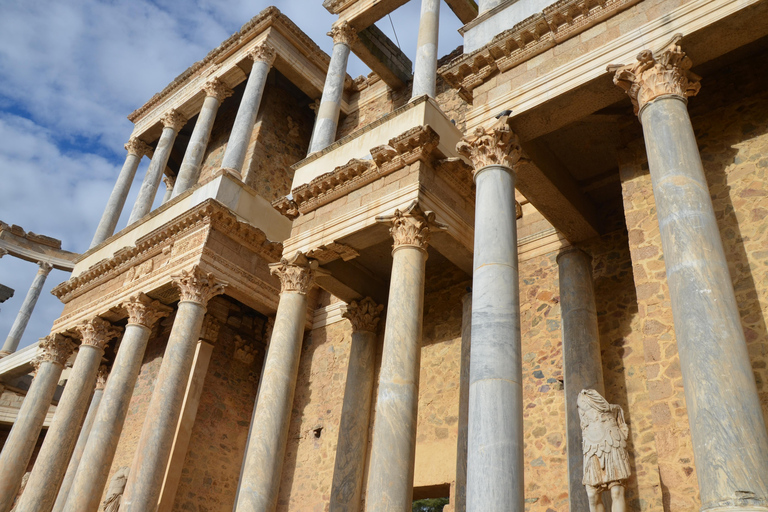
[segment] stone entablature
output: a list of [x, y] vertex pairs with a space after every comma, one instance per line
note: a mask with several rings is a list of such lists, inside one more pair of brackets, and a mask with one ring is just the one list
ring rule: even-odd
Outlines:
[[8, 254], [35, 263], [41, 261], [50, 264], [57, 269], [71, 272], [74, 266], [74, 262], [79, 254], [67, 251], [61, 249], [61, 241], [51, 237], [26, 231], [18, 225], [10, 225], [0, 220], [0, 253]]

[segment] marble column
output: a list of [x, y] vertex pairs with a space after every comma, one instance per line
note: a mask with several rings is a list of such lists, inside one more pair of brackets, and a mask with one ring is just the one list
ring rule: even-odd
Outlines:
[[133, 208], [128, 221], [128, 226], [142, 218], [151, 211], [160, 182], [166, 169], [177, 134], [187, 122], [187, 118], [173, 108], [161, 117], [163, 129]]
[[203, 86], [205, 98], [196, 122], [176, 179], [171, 197], [174, 198], [194, 186], [198, 180], [202, 163], [208, 144], [218, 109], [224, 99], [232, 95], [232, 91], [221, 79], [215, 78]]
[[361, 510], [361, 501], [363, 486], [363, 479], [368, 443], [369, 424], [375, 372], [375, 363], [377, 340], [376, 329], [383, 306], [376, 304], [371, 298], [366, 298], [361, 301], [350, 302], [343, 316], [351, 321], [353, 332], [336, 453], [330, 501], [330, 512], [356, 512]]
[[73, 352], [74, 344], [71, 339], [60, 334], [52, 334], [40, 340], [38, 348], [39, 353], [32, 363], [36, 368], [36, 373], [0, 455], [0, 512], [9, 512], [15, 499], [38, 439], [65, 364]]
[[476, 198], [472, 302], [468, 445], [466, 504], [467, 510], [524, 510], [524, 460], [521, 346], [515, 194], [515, 174], [513, 167], [522, 155], [516, 136], [510, 129], [509, 117], [504, 116], [488, 129], [478, 128], [472, 136], [466, 138], [457, 145], [458, 152], [471, 160], [475, 169]]
[[320, 104], [318, 109], [308, 154], [320, 151], [335, 141], [345, 82], [347, 75], [346, 71], [351, 45], [358, 39], [355, 31], [347, 22], [335, 25], [328, 34], [333, 38], [334, 44], [330, 62], [327, 73]]
[[687, 109], [687, 98], [696, 94], [700, 88], [699, 77], [690, 72], [691, 61], [680, 48], [678, 35], [665, 50], [656, 53], [646, 50], [639, 54], [637, 63], [608, 69], [615, 72], [614, 82], [629, 93], [642, 124], [661, 238], [701, 500], [703, 510], [755, 511], [768, 509], [768, 437], [728, 265], [692, 125]]
[[201, 332], [208, 301], [215, 296], [223, 293], [226, 283], [216, 279], [214, 275], [203, 271], [197, 266], [172, 277], [173, 283], [180, 291], [180, 299], [173, 325], [143, 426], [122, 501], [121, 512], [144, 512], [156, 509], [171, 451], [197, 343]]
[[166, 189], [162, 201], [163, 205], [171, 199], [174, 186], [175, 182], [175, 176], [164, 175], [162, 180], [165, 185]]
[[418, 38], [414, 69], [414, 73], [411, 99], [415, 99], [423, 95], [427, 95], [433, 99], [436, 95], [437, 59], [439, 24], [439, 16], [440, 0], [422, 0]]
[[116, 226], [121, 214], [138, 166], [142, 157], [151, 154], [151, 148], [142, 141], [136, 138], [131, 138], [124, 148], [128, 151], [126, 159], [118, 177], [117, 181], [109, 198], [103, 214], [89, 248], [95, 247], [114, 234]]
[[293, 257], [271, 265], [271, 273], [277, 275], [281, 282], [281, 293], [272, 334], [267, 351], [254, 413], [248, 440], [235, 510], [243, 512], [255, 511], [272, 512], [276, 506], [295, 388], [307, 310], [307, 294], [313, 286], [316, 275], [321, 272], [315, 260], [309, 260], [300, 252]]
[[275, 49], [264, 43], [252, 49], [247, 55], [253, 63], [225, 151], [222, 162], [221, 167], [242, 174], [243, 166], [265, 86], [268, 74], [276, 56]]
[[597, 315], [592, 274], [592, 257], [577, 247], [568, 247], [557, 256], [562, 326], [564, 382], [565, 387], [569, 493], [570, 510], [589, 510], [588, 496], [582, 483], [583, 473], [583, 456], [581, 423], [576, 400], [583, 389], [594, 389], [605, 397]]
[[39, 268], [31, 286], [15, 319], [10, 332], [7, 337], [0, 353], [0, 357], [6, 356], [16, 351], [21, 340], [37, 301], [41, 293], [47, 277], [53, 266], [45, 262], [39, 261], [38, 264]]
[[74, 451], [71, 457], [63, 480], [53, 507], [53, 512], [61, 512], [63, 508], [72, 485], [73, 480], [79, 464], [97, 411], [102, 398], [108, 375], [108, 371], [106, 365], [101, 365], [97, 375], [96, 386], [84, 421], [80, 431]]
[[16, 507], [15, 512], [50, 512], [53, 506], [77, 440], [77, 435], [87, 408], [104, 352], [105, 345], [119, 334], [119, 330], [98, 316], [77, 326], [82, 338], [75, 361], [58, 405], [51, 425], [48, 430], [31, 472], [25, 491]]
[[462, 299], [462, 307], [461, 353], [460, 366], [459, 409], [458, 424], [455, 496], [454, 512], [466, 512], [467, 456], [468, 428], [469, 384], [469, 373], [471, 341], [472, 294], [470, 290]]
[[[82, 452], [81, 462], [71, 484], [71, 490], [64, 498], [61, 509], [74, 512], [97, 512], [114, 457], [132, 395], [153, 325], [161, 318], [170, 314], [172, 309], [142, 294], [138, 294], [120, 305], [128, 314], [128, 323], [113, 365], [111, 375], [104, 392], [103, 403], [96, 414], [90, 434]], [[63, 499], [61, 490], [59, 500]]]
[[394, 215], [376, 218], [380, 222], [391, 222], [390, 232], [394, 241], [392, 254], [393, 260], [375, 414], [374, 426], [366, 496], [366, 508], [368, 512], [410, 510], [412, 503], [419, 380], [425, 271], [431, 225], [435, 225], [433, 212], [421, 212], [415, 202], [404, 211], [396, 210]]

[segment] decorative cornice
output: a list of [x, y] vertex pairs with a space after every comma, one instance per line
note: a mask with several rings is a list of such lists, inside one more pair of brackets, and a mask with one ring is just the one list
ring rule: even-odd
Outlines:
[[171, 128], [177, 133], [185, 126], [188, 121], [186, 117], [175, 109], [171, 109], [170, 111], [165, 114], [161, 117], [161, 122], [165, 128]]
[[682, 39], [682, 34], [678, 34], [660, 51], [655, 53], [650, 50], [644, 50], [636, 57], [637, 63], [626, 65], [609, 65], [607, 69], [614, 74], [613, 82], [628, 94], [633, 104], [635, 114], [639, 114], [645, 105], [661, 96], [670, 95], [676, 96], [685, 101], [699, 92], [701, 77], [691, 72], [692, 61], [682, 50], [679, 44]]
[[142, 141], [137, 138], [132, 137], [124, 146], [128, 153], [135, 155], [141, 158], [146, 155], [151, 155], [152, 151], [152, 148]]
[[99, 368], [97, 375], [95, 387], [96, 390], [103, 390], [106, 386], [107, 381], [109, 373], [107, 366], [102, 364]]
[[209, 314], [206, 314], [204, 317], [203, 324], [201, 330], [200, 339], [209, 343], [214, 343], [218, 340], [218, 336], [220, 327], [220, 322], [216, 318]]
[[297, 252], [292, 258], [288, 259], [284, 258], [278, 263], [270, 264], [270, 273], [277, 276], [280, 280], [281, 284], [281, 293], [293, 292], [305, 295], [310, 291], [315, 281], [315, 277], [319, 274], [326, 274], [326, 272], [321, 270], [317, 261], [307, 258], [302, 252]]
[[161, 318], [168, 316], [173, 310], [169, 307], [164, 305], [159, 301], [153, 300], [144, 293], [140, 293], [131, 297], [120, 305], [121, 308], [127, 311], [129, 317], [128, 324], [135, 324], [150, 328]]
[[265, 43], [263, 43], [256, 46], [247, 53], [247, 57], [256, 62], [265, 62], [270, 66], [273, 64], [276, 57], [276, 50], [272, 46]]
[[424, 211], [419, 207], [418, 201], [414, 201], [404, 210], [396, 209], [393, 215], [377, 216], [376, 221], [382, 223], [391, 223], [390, 234], [393, 239], [393, 252], [402, 247], [416, 247], [426, 252], [431, 236], [431, 230], [442, 230], [448, 228], [444, 225], [436, 222], [436, 214], [431, 211]]
[[346, 309], [342, 314], [343, 317], [348, 319], [351, 323], [354, 331], [362, 331], [375, 332], [380, 319], [380, 314], [384, 306], [376, 304], [369, 296], [359, 301], [353, 301], [349, 303]]
[[229, 97], [233, 94], [233, 90], [219, 78], [214, 78], [204, 84], [202, 88], [207, 97], [214, 97], [220, 102]]
[[38, 355], [31, 361], [36, 371], [43, 362], [50, 362], [64, 367], [67, 361], [72, 354], [75, 348], [75, 344], [72, 339], [59, 333], [55, 333], [47, 336], [39, 341], [38, 348]]
[[342, 21], [342, 22], [333, 26], [331, 30], [326, 34], [332, 38], [335, 44], [340, 43], [350, 47], [356, 42], [358, 38], [356, 30], [346, 21]]
[[511, 125], [509, 116], [503, 116], [490, 127], [486, 129], [478, 126], [471, 135], [466, 137], [459, 142], [456, 147], [457, 152], [471, 161], [474, 167], [475, 174], [481, 169], [490, 165], [500, 165], [512, 169], [522, 156], [522, 152], [517, 135], [511, 129]]
[[218, 280], [212, 273], [205, 273], [197, 264], [189, 270], [183, 270], [178, 274], [171, 276], [173, 285], [179, 289], [180, 293], [180, 301], [187, 301], [199, 303], [205, 308], [210, 299], [215, 296], [223, 293], [225, 288], [228, 284], [227, 282]]
[[455, 59], [438, 70], [438, 74], [468, 102], [472, 102], [472, 91], [498, 72], [504, 72], [579, 34], [597, 24], [640, 2], [642, 0], [560, 0], [498, 35], [483, 47]]
[[39, 275], [48, 276], [53, 267], [54, 266], [46, 262], [40, 261], [38, 261], [37, 264], [39, 267], [37, 273]]
[[88, 346], [103, 350], [107, 343], [119, 335], [122, 329], [114, 326], [109, 322], [97, 316], [82, 323], [76, 327], [81, 336], [81, 346]]

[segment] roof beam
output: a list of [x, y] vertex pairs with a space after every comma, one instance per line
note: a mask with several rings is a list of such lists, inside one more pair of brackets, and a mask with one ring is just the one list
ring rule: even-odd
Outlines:
[[412, 64], [409, 58], [375, 25], [370, 26], [358, 32], [358, 36], [351, 49], [362, 61], [392, 89], [398, 89], [406, 84], [412, 77]]

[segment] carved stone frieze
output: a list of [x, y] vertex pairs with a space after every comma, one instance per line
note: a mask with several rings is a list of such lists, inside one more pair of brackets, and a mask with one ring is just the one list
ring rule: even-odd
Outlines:
[[326, 34], [332, 38], [335, 44], [341, 43], [351, 47], [357, 40], [357, 32], [348, 22], [344, 21], [333, 26], [331, 30]]
[[96, 384], [95, 386], [97, 390], [105, 388], [109, 373], [108, 367], [102, 364], [99, 368], [97, 375]]
[[281, 285], [281, 293], [293, 292], [306, 295], [311, 289], [314, 284], [316, 275], [325, 272], [319, 269], [319, 265], [317, 260], [310, 259], [301, 252], [297, 252], [292, 258], [288, 259], [284, 258], [278, 263], [270, 264], [270, 270], [271, 274], [275, 275], [280, 279]]
[[413, 201], [405, 210], [396, 209], [393, 215], [383, 216], [376, 217], [377, 222], [386, 223], [391, 223], [390, 232], [393, 239], [393, 251], [399, 248], [408, 246], [426, 250], [430, 240], [431, 234], [431, 230], [439, 230], [446, 229], [446, 226], [436, 222], [436, 214], [431, 211], [422, 211], [417, 201]]
[[187, 301], [196, 302], [206, 307], [209, 300], [213, 297], [223, 293], [228, 283], [219, 280], [211, 273], [207, 273], [202, 270], [196, 265], [189, 270], [183, 270], [178, 274], [171, 276], [173, 284], [180, 290], [180, 301]]
[[375, 332], [380, 319], [380, 315], [384, 305], [379, 305], [368, 296], [360, 301], [353, 301], [348, 304], [346, 309], [342, 314], [343, 317], [349, 319], [352, 325], [354, 331], [362, 331]]
[[33, 366], [37, 369], [44, 362], [49, 362], [61, 365], [63, 367], [75, 349], [75, 344], [72, 339], [59, 333], [55, 333], [47, 336], [41, 339], [38, 345], [38, 355], [32, 361]]
[[172, 312], [172, 308], [164, 305], [159, 301], [153, 300], [144, 293], [140, 293], [131, 297], [120, 305], [121, 308], [126, 310], [129, 316], [128, 323], [141, 325], [150, 328], [161, 318], [168, 316]]
[[206, 95], [210, 97], [215, 97], [220, 102], [227, 98], [233, 94], [233, 90], [220, 79], [218, 78], [214, 78], [206, 83], [202, 88]]
[[509, 116], [503, 116], [489, 128], [477, 127], [471, 135], [464, 138], [457, 144], [456, 148], [459, 153], [469, 159], [473, 163], [475, 173], [486, 166], [493, 165], [499, 165], [512, 168], [522, 156], [522, 151], [516, 134], [511, 129]]
[[77, 329], [81, 336], [81, 346], [91, 346], [103, 350], [108, 342], [117, 337], [123, 328], [115, 327], [109, 322], [97, 316], [80, 324]]
[[161, 121], [164, 127], [168, 128], [172, 128], [175, 132], [179, 132], [186, 124], [188, 120], [185, 116], [176, 110], [172, 109], [161, 117]]
[[276, 52], [275, 48], [268, 44], [263, 43], [256, 46], [250, 50], [247, 54], [248, 58], [255, 62], [264, 62], [271, 66], [273, 64], [276, 57]]
[[614, 73], [613, 81], [629, 95], [634, 107], [635, 115], [639, 113], [646, 104], [661, 96], [674, 95], [686, 101], [688, 97], [695, 96], [700, 90], [700, 77], [689, 71], [693, 63], [682, 50], [679, 44], [682, 38], [682, 34], [677, 34], [671, 42], [662, 50], [655, 53], [649, 50], [644, 50], [636, 57], [637, 62], [627, 65], [608, 65], [608, 71]]
[[138, 139], [139, 138], [132, 137], [124, 146], [128, 153], [141, 157], [152, 154], [152, 148], [144, 142]]

